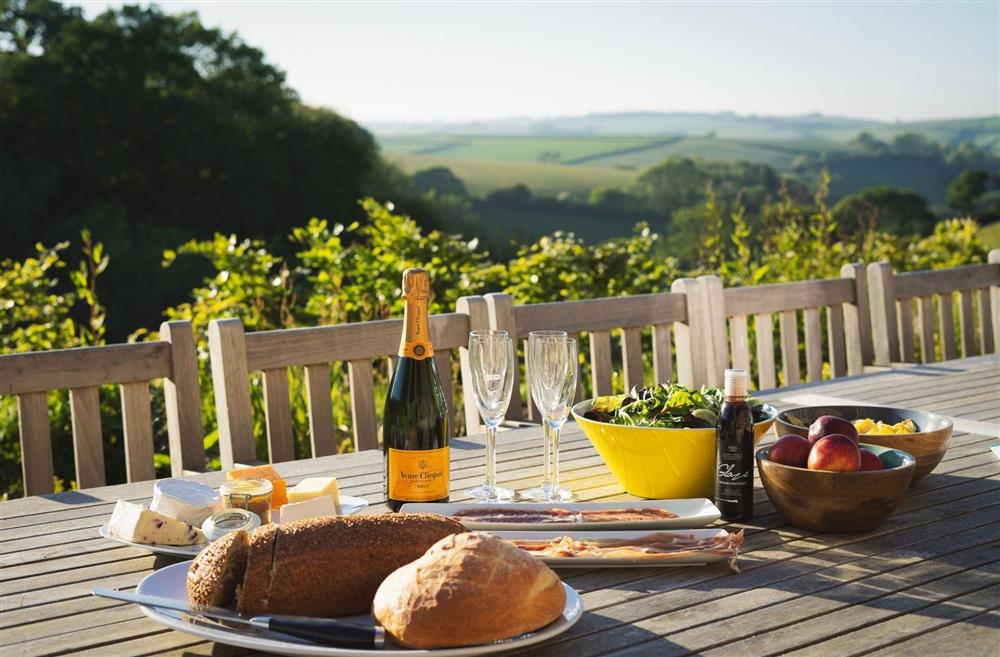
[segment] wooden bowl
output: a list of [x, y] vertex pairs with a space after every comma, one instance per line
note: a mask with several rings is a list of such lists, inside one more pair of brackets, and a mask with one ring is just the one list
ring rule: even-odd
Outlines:
[[807, 406], [779, 412], [776, 422], [779, 437], [791, 433], [807, 437], [809, 425], [820, 416], [831, 415], [851, 421], [867, 418], [892, 424], [908, 419], [912, 420], [918, 428], [917, 433], [888, 435], [863, 434], [859, 436], [861, 442], [905, 451], [916, 458], [916, 469], [912, 479], [914, 483], [930, 473], [942, 459], [948, 448], [953, 429], [952, 421], [939, 414], [915, 410], [875, 406]]
[[877, 471], [839, 472], [812, 470], [780, 464], [768, 459], [769, 446], [758, 449], [756, 455], [758, 470], [764, 488], [774, 506], [790, 524], [805, 529], [825, 533], [854, 533], [868, 531], [880, 525], [892, 513], [907, 491], [915, 471], [916, 459], [904, 451], [868, 444], [862, 444], [881, 459], [886, 469]]

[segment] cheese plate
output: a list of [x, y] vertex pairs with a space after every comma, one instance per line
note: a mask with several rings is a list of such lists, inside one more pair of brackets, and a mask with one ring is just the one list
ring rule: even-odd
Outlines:
[[720, 517], [720, 512], [710, 500], [703, 498], [665, 500], [632, 500], [612, 502], [572, 503], [557, 502], [545, 503], [409, 503], [402, 505], [401, 513], [429, 513], [450, 516], [471, 530], [504, 531], [556, 531], [562, 528], [577, 530], [640, 530], [701, 527], [712, 523]]
[[[153, 553], [186, 558], [192, 558], [196, 556], [206, 547], [207, 543], [203, 544], [182, 546], [155, 544], [142, 544], [126, 540], [110, 534], [108, 524], [104, 523], [98, 530], [101, 537], [121, 544], [146, 550]], [[353, 515], [365, 509], [369, 504], [364, 498], [340, 495], [340, 515]], [[280, 518], [280, 509], [272, 512], [272, 520], [277, 523]]]
[[[600, 532], [576, 530], [562, 531], [497, 531], [491, 533], [526, 550], [551, 567], [566, 568], [673, 567], [697, 566], [726, 561], [734, 562], [743, 539], [741, 534], [732, 534], [721, 528], [651, 531], [606, 531]], [[630, 545], [641, 545], [645, 551], [631, 551], [620, 547]], [[565, 539], [557, 545], [553, 545], [558, 539]], [[583, 549], [577, 549], [582, 542]]]
[[[484, 645], [432, 650], [411, 650], [390, 644], [380, 649], [355, 649], [323, 646], [271, 631], [245, 628], [241, 626], [229, 626], [188, 615], [184, 612], [140, 606], [141, 611], [149, 618], [175, 630], [205, 639], [250, 650], [297, 657], [357, 657], [377, 654], [381, 657], [471, 657], [526, 647], [548, 639], [564, 632], [574, 625], [583, 613], [583, 604], [579, 594], [563, 582], [566, 595], [566, 602], [562, 615], [544, 628], [510, 639]], [[135, 589], [138, 594], [160, 596], [187, 603], [186, 582], [189, 561], [166, 566], [146, 576]], [[344, 617], [340, 620], [371, 626], [373, 622], [369, 616]]]

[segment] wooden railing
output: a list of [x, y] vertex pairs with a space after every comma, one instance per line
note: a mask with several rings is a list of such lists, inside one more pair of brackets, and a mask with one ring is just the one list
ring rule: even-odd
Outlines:
[[[801, 383], [801, 348], [807, 381], [860, 373], [867, 366], [916, 361], [918, 353], [923, 362], [995, 352], [1000, 345], [1000, 250], [994, 250], [985, 265], [895, 274], [887, 264], [845, 265], [840, 278], [726, 289], [714, 275], [674, 281], [671, 293], [524, 305], [502, 293], [460, 298], [455, 312], [429, 318], [436, 362], [451, 405], [453, 350], [459, 349], [462, 381], [469, 380], [467, 344], [469, 330], [492, 327], [507, 330], [520, 343], [532, 330], [562, 330], [588, 339], [593, 393], [606, 394], [612, 391], [613, 363], [619, 360], [625, 390], [644, 381], [642, 345], [644, 330], [651, 335], [652, 378], [660, 382], [675, 379], [688, 386], [721, 383], [722, 371], [731, 364], [755, 372], [759, 389]], [[163, 378], [173, 474], [204, 469], [205, 459], [194, 337], [188, 322], [168, 322], [161, 326], [161, 341], [0, 356], [0, 395], [17, 395], [24, 483], [28, 495], [52, 491], [53, 464], [48, 409], [48, 391], [69, 388], [77, 482], [82, 488], [105, 484], [98, 386], [118, 383], [121, 392], [128, 481], [154, 478], [149, 381]], [[303, 367], [313, 456], [333, 454], [338, 446], [332, 415], [331, 363], [347, 363], [355, 450], [378, 447], [372, 360], [395, 356], [402, 327], [401, 320], [246, 333], [237, 319], [211, 321], [208, 334], [223, 467], [257, 461], [250, 396], [250, 372], [262, 372], [269, 461], [275, 462], [295, 459], [287, 368]], [[515, 384], [508, 419], [535, 419], [538, 415]], [[477, 432], [481, 426], [469, 386], [463, 386], [466, 432]], [[774, 348], [774, 314], [778, 316], [780, 371]], [[757, 349], [750, 350], [750, 320]], [[799, 313], [804, 341], [800, 346]]]
[[164, 323], [160, 329], [161, 341], [14, 354], [0, 356], [0, 395], [17, 395], [23, 483], [26, 496], [53, 492], [53, 459], [48, 407], [49, 392], [69, 389], [76, 480], [80, 487], [103, 486], [106, 481], [98, 386], [117, 383], [120, 387], [126, 475], [129, 482], [155, 478], [153, 436], [149, 384], [152, 379], [163, 379], [172, 474], [204, 470], [205, 460], [195, 345], [191, 323], [181, 321]]
[[[269, 459], [272, 463], [295, 459], [288, 377], [288, 367], [304, 367], [312, 456], [336, 454], [336, 434], [332, 420], [331, 385], [331, 362], [345, 362], [348, 366], [354, 443], [355, 450], [378, 448], [373, 376], [373, 358], [391, 358], [398, 352], [402, 320], [387, 320], [306, 328], [245, 333], [239, 319], [212, 320], [209, 327], [209, 343], [220, 439], [220, 453], [223, 466], [229, 468], [235, 463], [251, 463], [257, 460], [249, 389], [251, 372], [260, 371], [263, 377], [265, 416]], [[436, 362], [450, 407], [453, 414], [451, 367], [453, 349], [467, 347], [469, 330], [486, 327], [472, 324], [466, 312], [430, 316], [429, 321]]]

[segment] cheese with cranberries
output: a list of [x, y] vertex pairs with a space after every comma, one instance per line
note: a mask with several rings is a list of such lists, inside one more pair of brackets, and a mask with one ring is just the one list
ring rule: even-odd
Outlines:
[[128, 541], [141, 544], [155, 544], [179, 546], [201, 544], [207, 542], [201, 529], [146, 508], [142, 505], [118, 500], [108, 526], [108, 534]]

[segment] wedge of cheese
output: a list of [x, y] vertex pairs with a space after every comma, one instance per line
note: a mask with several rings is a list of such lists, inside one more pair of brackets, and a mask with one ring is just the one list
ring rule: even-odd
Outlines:
[[288, 491], [288, 498], [289, 502], [301, 502], [321, 497], [330, 497], [339, 512], [340, 506], [340, 499], [339, 488], [335, 477], [310, 477], [298, 483]]
[[247, 478], [266, 479], [272, 482], [273, 488], [271, 503], [272, 508], [279, 508], [289, 501], [287, 494], [287, 488], [285, 480], [281, 477], [273, 467], [268, 465], [254, 467], [238, 468], [227, 471], [227, 480]]
[[299, 520], [314, 518], [333, 516], [338, 515], [332, 496], [323, 496], [299, 502], [290, 502], [282, 506], [280, 513], [279, 524], [284, 525]]
[[146, 508], [142, 505], [118, 500], [108, 526], [108, 533], [121, 539], [141, 544], [155, 544], [181, 546], [205, 543], [206, 539], [201, 529]]

